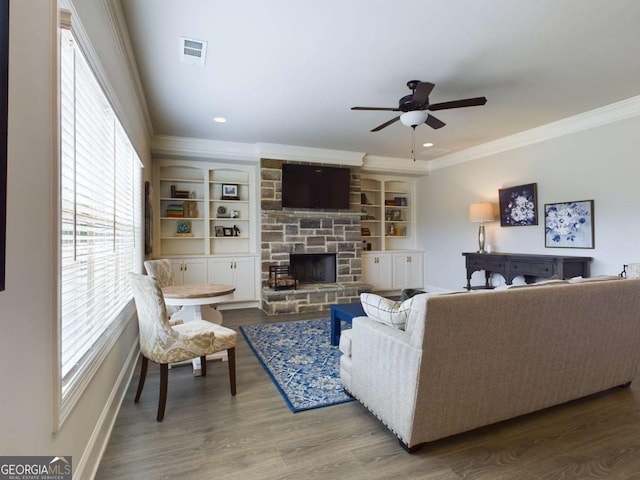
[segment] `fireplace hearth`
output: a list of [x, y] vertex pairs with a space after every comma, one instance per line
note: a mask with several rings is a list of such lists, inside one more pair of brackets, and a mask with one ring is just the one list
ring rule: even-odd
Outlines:
[[336, 254], [326, 253], [307, 253], [303, 254], [290, 254], [290, 270], [299, 284], [332, 283], [336, 283]]

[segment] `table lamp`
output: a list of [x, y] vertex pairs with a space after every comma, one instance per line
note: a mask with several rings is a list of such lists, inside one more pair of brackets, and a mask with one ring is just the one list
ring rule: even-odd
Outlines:
[[472, 222], [479, 222], [478, 241], [479, 249], [476, 253], [488, 253], [484, 250], [485, 244], [485, 233], [484, 222], [492, 221], [494, 220], [493, 205], [490, 203], [474, 203], [469, 206], [469, 220]]

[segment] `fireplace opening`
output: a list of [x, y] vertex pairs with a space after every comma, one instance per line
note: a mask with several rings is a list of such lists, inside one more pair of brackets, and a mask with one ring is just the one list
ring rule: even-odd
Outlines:
[[290, 268], [299, 284], [318, 283], [336, 283], [336, 254], [290, 254]]

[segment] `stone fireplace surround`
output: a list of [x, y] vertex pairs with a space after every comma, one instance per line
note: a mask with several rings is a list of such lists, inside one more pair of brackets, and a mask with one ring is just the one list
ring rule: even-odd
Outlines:
[[[358, 302], [360, 293], [370, 291], [372, 286], [361, 282], [361, 261], [362, 241], [360, 223], [361, 211], [336, 210], [283, 209], [281, 205], [281, 183], [282, 165], [286, 161], [279, 160], [261, 159], [261, 212], [262, 291], [261, 302], [263, 311], [270, 315], [285, 313], [298, 313], [328, 310], [331, 304]], [[268, 273], [270, 265], [288, 265], [290, 253], [334, 253], [336, 257], [336, 283], [300, 284], [296, 290], [274, 290], [268, 287]], [[360, 173], [358, 167], [351, 167], [351, 191], [359, 200], [360, 186]]]

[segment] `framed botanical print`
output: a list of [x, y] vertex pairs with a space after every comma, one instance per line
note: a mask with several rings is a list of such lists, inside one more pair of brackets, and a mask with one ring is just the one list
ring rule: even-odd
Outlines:
[[549, 204], [545, 204], [544, 208], [545, 226], [545, 247], [550, 248], [558, 247], [561, 248], [583, 248], [590, 249], [594, 248], [593, 200], [586, 200], [582, 201], [577, 201]]
[[538, 224], [537, 200], [537, 183], [529, 184], [506, 188], [499, 189], [499, 195], [500, 217], [501, 226], [526, 226]]

